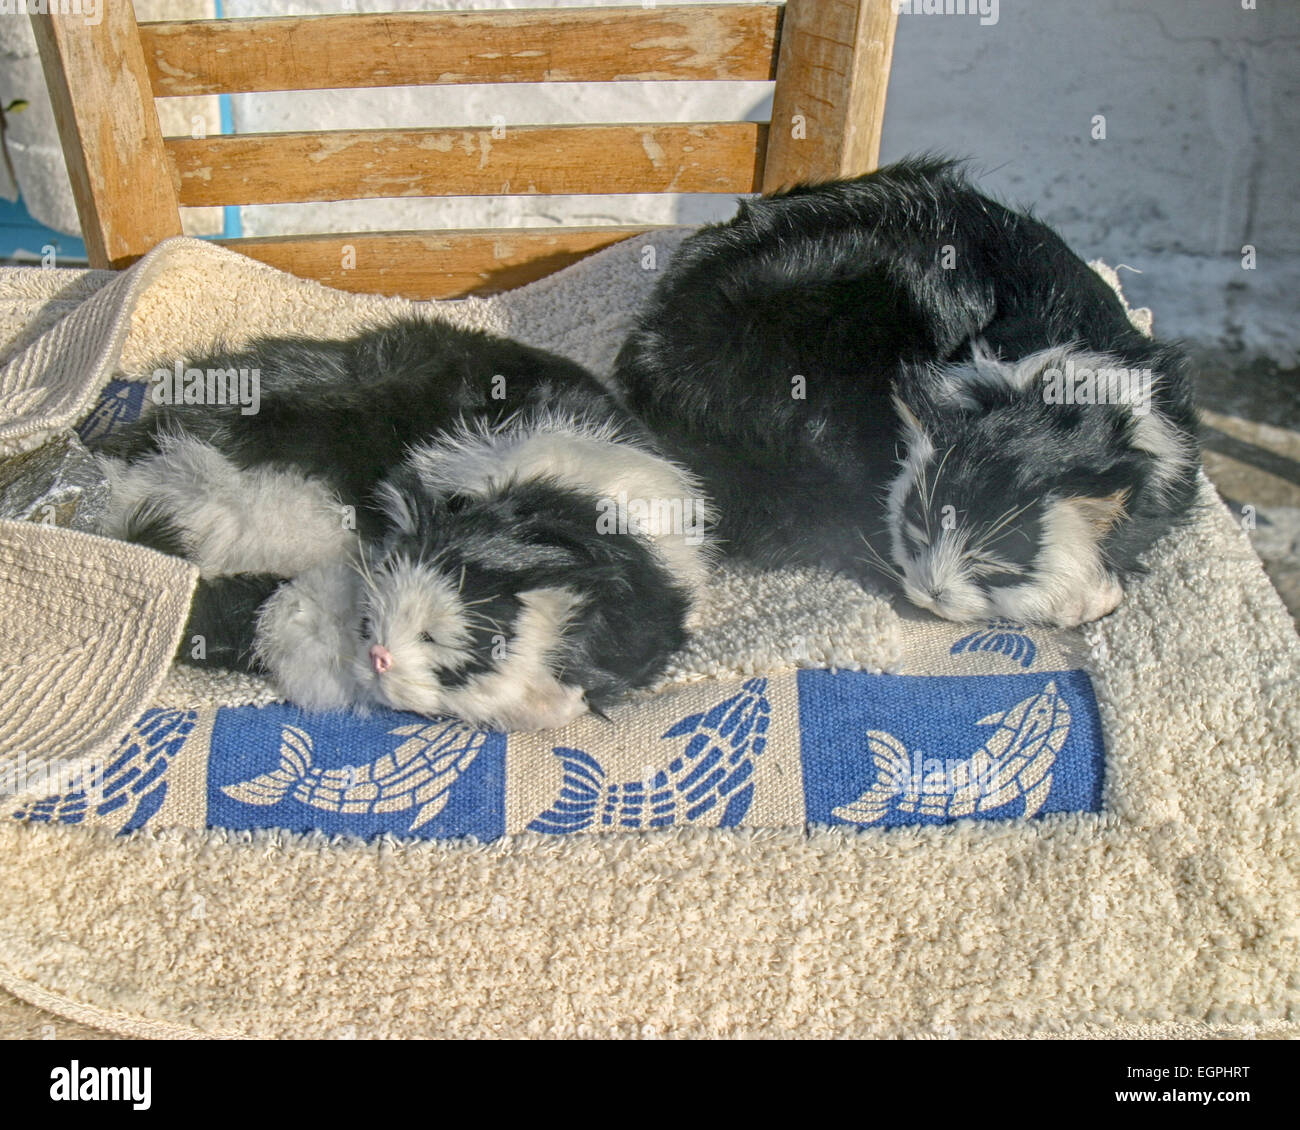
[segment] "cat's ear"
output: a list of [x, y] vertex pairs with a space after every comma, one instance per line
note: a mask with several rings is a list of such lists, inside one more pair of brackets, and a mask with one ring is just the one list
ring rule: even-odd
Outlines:
[[919, 415], [911, 406], [898, 392], [894, 392], [892, 396], [893, 405], [903, 425], [906, 440], [910, 444], [914, 441], [926, 438], [925, 428]]
[[1106, 533], [1127, 515], [1126, 506], [1130, 492], [1128, 488], [1122, 488], [1103, 496], [1073, 496], [1062, 500], [1069, 506], [1100, 535]]
[[398, 531], [405, 534], [414, 534], [417, 528], [417, 518], [403, 491], [391, 481], [383, 481], [375, 490], [376, 502], [392, 526]]
[[1049, 350], [1031, 354], [1018, 361], [1004, 361], [996, 350], [980, 337], [971, 342], [972, 365], [980, 381], [993, 386], [1002, 386], [1014, 392], [1022, 392], [1037, 387], [1046, 373], [1059, 358], [1059, 351]]

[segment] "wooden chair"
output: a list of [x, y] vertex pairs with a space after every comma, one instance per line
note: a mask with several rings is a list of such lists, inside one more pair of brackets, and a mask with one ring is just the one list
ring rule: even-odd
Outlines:
[[[746, 193], [870, 171], [877, 159], [896, 17], [892, 0], [791, 0], [787, 3], [381, 14], [137, 23], [129, 0], [108, 0], [98, 25], [74, 15], [32, 15], [89, 257], [93, 267], [122, 268], [180, 230], [180, 206], [241, 205], [407, 196], [680, 192]], [[445, 84], [699, 79], [776, 81], [772, 122], [514, 126], [494, 138], [489, 128], [377, 129], [163, 138], [153, 99], [241, 92]], [[648, 227], [606, 226], [338, 234], [223, 240], [227, 246], [275, 267], [343, 289], [427, 299], [498, 292], [538, 278]]]

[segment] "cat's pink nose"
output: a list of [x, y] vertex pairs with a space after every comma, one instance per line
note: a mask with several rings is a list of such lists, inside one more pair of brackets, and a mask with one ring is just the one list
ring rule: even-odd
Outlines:
[[369, 650], [369, 654], [374, 672], [379, 676], [387, 671], [393, 664], [393, 658], [390, 652], [380, 644], [373, 644]]

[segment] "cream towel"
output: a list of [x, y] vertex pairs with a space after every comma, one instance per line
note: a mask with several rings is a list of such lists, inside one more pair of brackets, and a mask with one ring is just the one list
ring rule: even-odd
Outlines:
[[[0, 822], [0, 985], [49, 1011], [122, 1034], [304, 1036], [510, 1035], [1137, 1035], [1292, 1033], [1297, 1016], [1297, 736], [1300, 732], [1300, 640], [1243, 535], [1205, 483], [1203, 512], [1154, 554], [1153, 572], [1108, 619], [1052, 643], [1064, 663], [1077, 654], [1095, 684], [1107, 746], [1104, 812], [921, 828], [729, 830], [684, 828], [646, 834], [514, 835], [492, 843], [331, 840], [327, 837], [160, 828], [118, 839], [110, 829]], [[341, 334], [410, 304], [335, 294], [199, 243], [172, 241], [124, 277], [71, 277], [62, 288], [91, 295], [42, 336], [25, 335], [0, 379], [9, 417], [0, 438], [17, 450], [86, 411], [120, 347], [125, 367], [142, 371], [154, 357], [269, 330]], [[728, 572], [715, 585], [711, 625], [670, 675], [675, 684], [804, 664], [935, 671], [946, 652], [933, 622], [819, 575], [752, 578]], [[438, 313], [560, 350], [604, 372], [639, 298], [653, 281], [633, 243], [614, 248], [550, 279], [496, 299], [443, 304]], [[168, 680], [157, 690], [154, 669], [115, 682], [173, 705], [259, 700], [265, 685]], [[157, 563], [155, 555], [37, 527], [15, 552], [65, 553], [69, 544]], [[184, 612], [164, 602], [138, 654], [166, 657]], [[39, 279], [19, 299], [46, 321], [59, 295]], [[681, 233], [656, 234], [660, 265]], [[10, 276], [0, 272], [0, 323]]]

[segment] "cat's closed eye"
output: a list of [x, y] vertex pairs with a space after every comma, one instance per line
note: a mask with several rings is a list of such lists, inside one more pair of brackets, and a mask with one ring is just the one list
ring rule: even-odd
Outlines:
[[360, 622], [359, 629], [359, 633], [363, 640], [370, 636], [371, 628], [371, 622], [369, 616], [363, 616]]
[[427, 632], [420, 632], [418, 636], [418, 640], [423, 643], [432, 644], [436, 642], [433, 636]]

